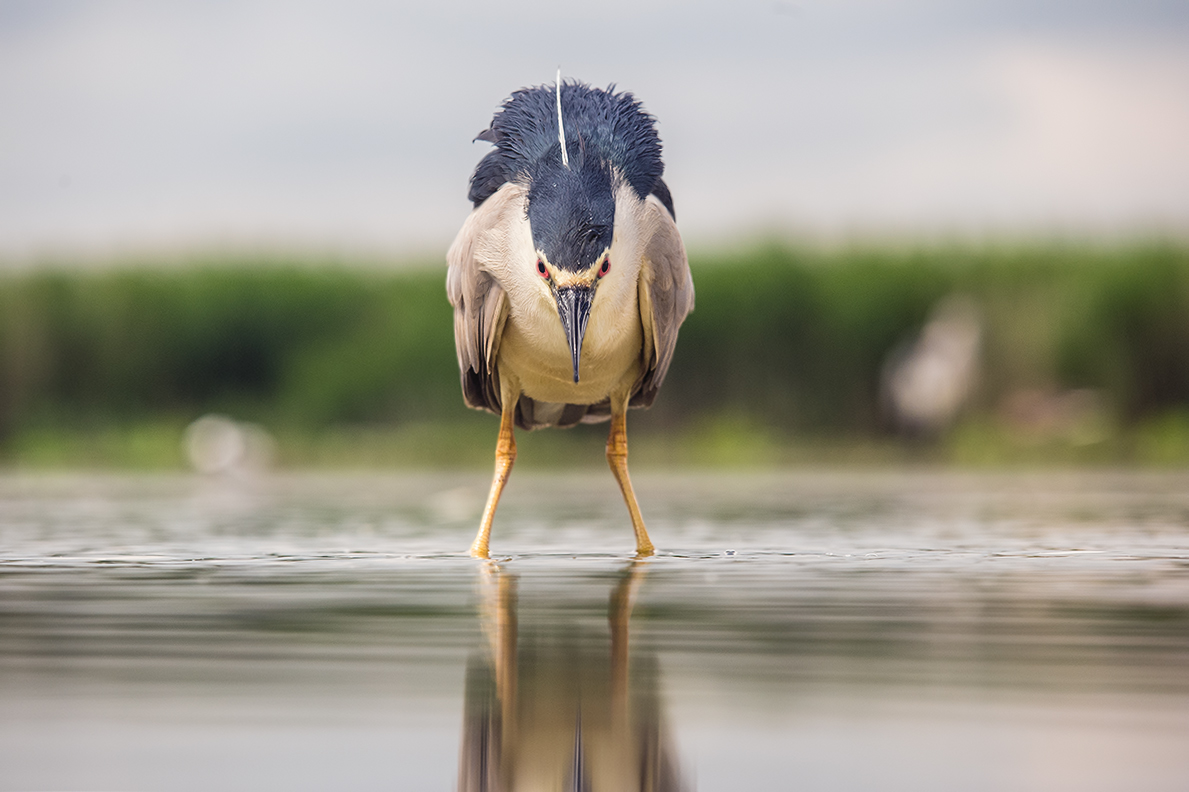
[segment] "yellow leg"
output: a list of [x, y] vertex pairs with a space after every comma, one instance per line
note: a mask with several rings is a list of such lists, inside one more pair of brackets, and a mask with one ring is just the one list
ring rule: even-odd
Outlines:
[[496, 451], [495, 470], [488, 499], [483, 514], [479, 531], [471, 547], [470, 554], [477, 558], [489, 558], [489, 538], [494, 515], [503, 489], [505, 485], [516, 457], [516, 446], [514, 436], [514, 420], [515, 400], [505, 399]]
[[619, 484], [633, 524], [637, 546], [637, 556], [642, 557], [654, 554], [654, 547], [648, 536], [629, 477], [627, 463], [626, 412], [612, 414], [610, 430], [607, 443], [606, 453], [609, 465]]

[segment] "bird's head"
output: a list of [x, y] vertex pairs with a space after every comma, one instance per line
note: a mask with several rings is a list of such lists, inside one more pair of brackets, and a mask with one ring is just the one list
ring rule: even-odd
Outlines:
[[530, 263], [536, 275], [551, 292], [572, 356], [574, 382], [579, 381], [579, 363], [582, 344], [596, 291], [601, 281], [610, 271], [615, 219], [614, 175], [605, 162], [592, 160], [566, 167], [558, 160], [545, 160], [531, 176], [527, 198], [527, 215], [537, 260]]
[[517, 91], [479, 137], [498, 146], [479, 165], [472, 179], [470, 198], [478, 205], [506, 182], [519, 183], [526, 188], [525, 219], [529, 225], [535, 257], [523, 262], [524, 270], [553, 298], [572, 357], [574, 382], [578, 382], [581, 348], [596, 293], [612, 272], [612, 244], [616, 237], [616, 222], [630, 225], [632, 210], [662, 183], [661, 149], [652, 117], [645, 113], [631, 94], [593, 89], [578, 83], [563, 83]]

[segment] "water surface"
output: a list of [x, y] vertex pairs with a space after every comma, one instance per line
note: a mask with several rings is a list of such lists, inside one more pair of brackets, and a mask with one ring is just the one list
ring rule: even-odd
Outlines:
[[1189, 783], [1189, 477], [1175, 473], [989, 474], [879, 472], [643, 475], [635, 483], [659, 555], [634, 564], [630, 524], [609, 473], [598, 470], [555, 476], [516, 472], [500, 509], [488, 565], [465, 557], [487, 486], [483, 474], [287, 475], [245, 480], [117, 476], [0, 478], [0, 790], [398, 789], [567, 788], [576, 774], [595, 788], [760, 789], [1181, 790]]

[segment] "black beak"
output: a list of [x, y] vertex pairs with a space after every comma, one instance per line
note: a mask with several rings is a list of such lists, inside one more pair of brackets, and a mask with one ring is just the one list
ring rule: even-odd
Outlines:
[[555, 294], [559, 314], [571, 352], [573, 364], [574, 382], [579, 382], [579, 359], [584, 335], [589, 317], [594, 288], [580, 286], [556, 289]]

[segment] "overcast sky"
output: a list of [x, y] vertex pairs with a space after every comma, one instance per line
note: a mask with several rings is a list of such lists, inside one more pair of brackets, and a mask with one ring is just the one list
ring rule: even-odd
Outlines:
[[100, 257], [173, 250], [265, 249], [382, 256], [443, 250], [468, 212], [466, 179], [489, 145], [470, 141], [512, 89], [550, 81], [559, 64], [566, 77], [632, 90], [657, 117], [680, 226], [692, 244], [743, 240], [757, 232], [794, 235], [1189, 232], [1189, 3], [1136, 0], [880, 0], [687, 2], [629, 1], [457, 3], [329, 2], [72, 2], [0, 0], [0, 258], [15, 260], [77, 255]]

